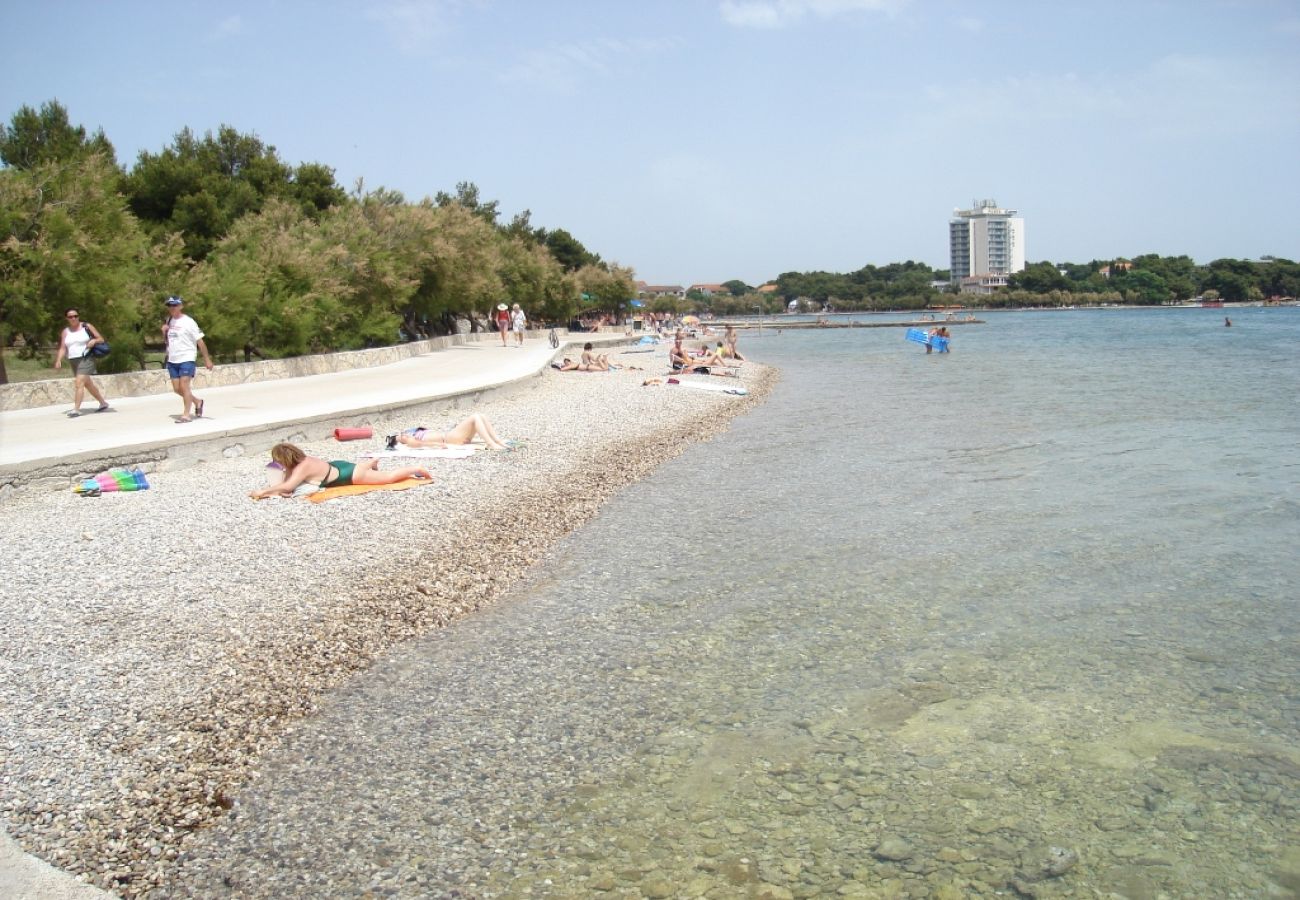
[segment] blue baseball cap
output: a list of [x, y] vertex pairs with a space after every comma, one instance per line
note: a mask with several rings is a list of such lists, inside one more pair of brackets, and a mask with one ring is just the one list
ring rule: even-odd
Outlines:
[[183, 300], [178, 296], [169, 296], [165, 302], [166, 306], [178, 306], [183, 304]]

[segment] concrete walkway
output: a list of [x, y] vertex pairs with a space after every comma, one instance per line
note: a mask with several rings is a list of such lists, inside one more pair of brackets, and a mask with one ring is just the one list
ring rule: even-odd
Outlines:
[[204, 418], [178, 424], [181, 402], [175, 393], [109, 400], [113, 410], [97, 414], [94, 398], [87, 397], [79, 418], [70, 418], [72, 385], [69, 378], [66, 404], [0, 413], [0, 490], [29, 487], [66, 488], [71, 479], [117, 466], [141, 464], [186, 465], [216, 456], [262, 450], [293, 432], [313, 440], [330, 434], [335, 427], [362, 424], [377, 413], [421, 406], [464, 396], [474, 401], [484, 393], [537, 376], [558, 353], [574, 354], [575, 342], [589, 340], [602, 345], [630, 342], [625, 334], [580, 334], [563, 337], [559, 352], [545, 338], [529, 338], [521, 348], [487, 340], [437, 350], [391, 364], [332, 373], [219, 387], [205, 387], [205, 372], [201, 367], [193, 385], [194, 393], [205, 401]]

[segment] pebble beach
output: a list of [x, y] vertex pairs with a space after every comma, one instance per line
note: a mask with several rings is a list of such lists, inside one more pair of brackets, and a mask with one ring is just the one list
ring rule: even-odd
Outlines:
[[604, 374], [546, 373], [526, 386], [469, 410], [450, 403], [440, 416], [375, 418], [373, 442], [300, 442], [309, 455], [350, 459], [381, 444], [383, 435], [422, 424], [441, 431], [472, 410], [488, 416], [502, 436], [521, 443], [514, 452], [481, 451], [466, 459], [383, 460], [381, 468], [420, 463], [434, 473], [433, 485], [315, 504], [302, 500], [251, 501], [246, 493], [267, 483], [266, 455], [240, 456], [150, 475], [150, 490], [85, 498], [68, 491], [19, 493], [0, 506], [4, 552], [0, 597], [6, 628], [0, 684], [0, 811], [9, 834], [26, 850], [90, 883], [125, 897], [142, 896], [168, 881], [188, 836], [217, 822], [255, 775], [259, 758], [313, 712], [319, 699], [401, 642], [472, 613], [495, 600], [560, 538], [597, 514], [603, 501], [694, 441], [707, 439], [771, 391], [777, 371], [748, 363], [740, 371], [748, 396], [641, 384], [650, 371], [626, 370]]

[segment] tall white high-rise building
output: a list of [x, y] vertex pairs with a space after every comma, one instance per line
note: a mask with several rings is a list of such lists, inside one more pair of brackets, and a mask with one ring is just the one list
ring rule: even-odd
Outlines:
[[1013, 210], [1000, 208], [992, 198], [972, 202], [972, 210], [954, 210], [954, 218], [950, 220], [950, 282], [959, 285], [964, 292], [989, 293], [994, 289], [1007, 283], [1007, 276], [1025, 268], [1024, 236], [1024, 220]]

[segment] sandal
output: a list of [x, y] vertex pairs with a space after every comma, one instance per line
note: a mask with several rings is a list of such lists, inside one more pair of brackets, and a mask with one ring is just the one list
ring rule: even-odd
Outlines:
[[177, 424], [190, 423], [194, 420], [189, 416], [182, 416], [177, 419]]
[[81, 415], [78, 410], [73, 410], [67, 413], [67, 418], [75, 418]]
[[195, 400], [195, 418], [200, 418], [203, 416], [204, 402], [203, 400]]
[[97, 408], [96, 412], [100, 413], [108, 411], [110, 408], [109, 404], [105, 403]]

